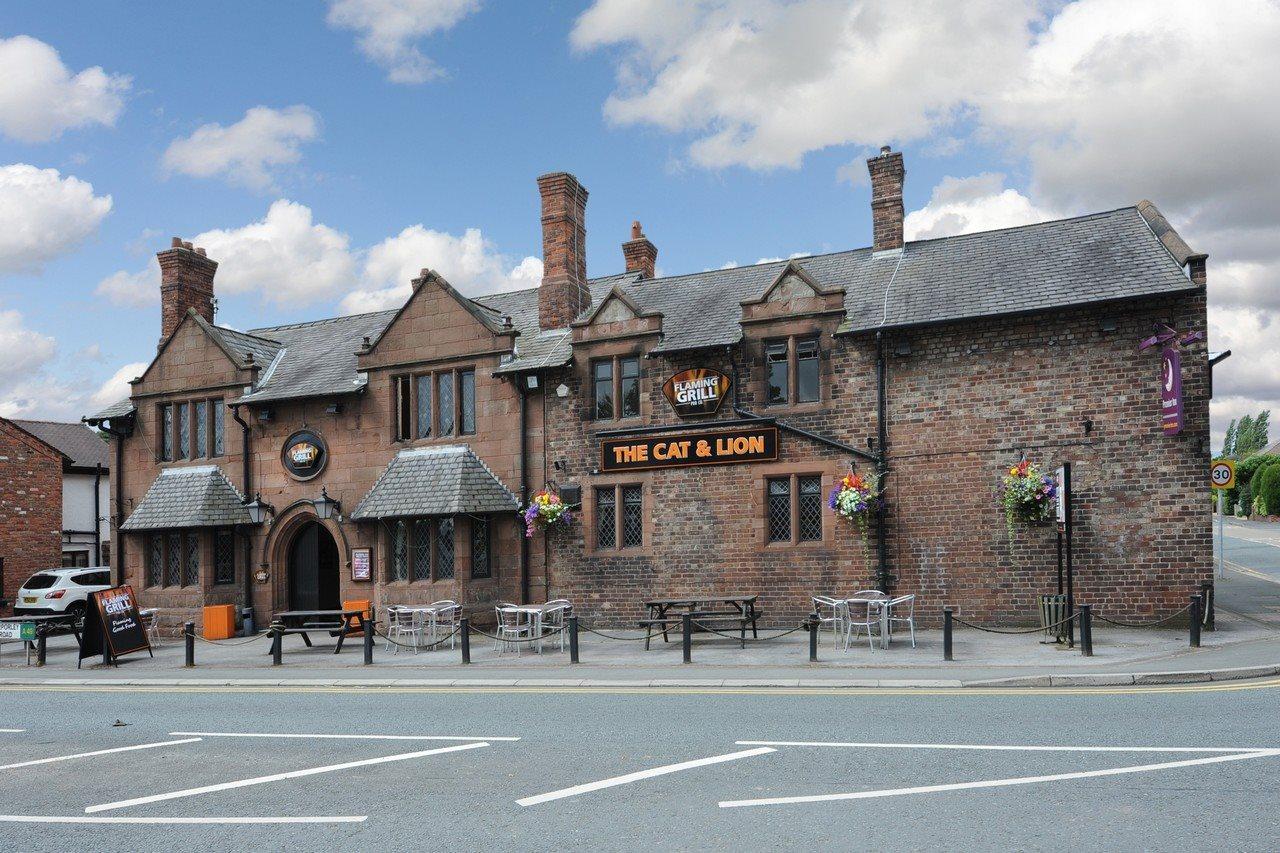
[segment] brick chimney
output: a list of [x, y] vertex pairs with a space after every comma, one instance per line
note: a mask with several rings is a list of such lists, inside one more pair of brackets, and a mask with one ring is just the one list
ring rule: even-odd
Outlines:
[[186, 314], [189, 308], [194, 308], [198, 314], [210, 323], [214, 320], [214, 295], [213, 280], [218, 264], [206, 256], [205, 250], [175, 237], [171, 240], [171, 248], [157, 253], [161, 271], [162, 330], [161, 341], [167, 340]]
[[561, 171], [540, 176], [537, 180], [541, 198], [544, 274], [539, 292], [539, 326], [544, 329], [564, 328], [592, 303], [586, 277], [585, 210], [588, 192], [573, 175]]
[[639, 221], [634, 221], [631, 228], [631, 239], [622, 244], [623, 253], [627, 272], [640, 272], [642, 279], [652, 279], [655, 275], [657, 252], [656, 246], [645, 237]]
[[902, 153], [893, 152], [888, 145], [881, 147], [879, 155], [867, 159], [872, 188], [873, 252], [901, 249], [904, 245], [903, 224], [904, 217], [903, 188], [905, 174]]

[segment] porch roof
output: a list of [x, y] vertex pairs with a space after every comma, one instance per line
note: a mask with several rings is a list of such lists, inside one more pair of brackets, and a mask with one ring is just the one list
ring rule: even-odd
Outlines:
[[127, 532], [180, 528], [227, 526], [252, 523], [242, 498], [217, 465], [166, 468], [160, 473], [140, 502], [120, 529]]
[[356, 521], [397, 517], [518, 512], [520, 502], [467, 445], [447, 445], [403, 449], [393, 458], [370, 491], [350, 515]]

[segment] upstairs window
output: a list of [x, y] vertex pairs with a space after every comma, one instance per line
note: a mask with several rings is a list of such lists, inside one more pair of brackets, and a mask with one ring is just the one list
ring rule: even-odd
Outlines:
[[177, 433], [176, 440], [178, 459], [187, 459], [190, 455], [190, 410], [188, 405], [179, 403], [176, 407], [177, 421]]
[[473, 369], [460, 369], [394, 377], [392, 381], [393, 409], [395, 417], [394, 436], [396, 441], [475, 434], [477, 427], [475, 373]]
[[158, 429], [160, 433], [158, 450], [161, 461], [170, 461], [219, 457], [225, 455], [224, 419], [225, 407], [221, 398], [173, 403], [159, 405]]
[[192, 404], [194, 415], [193, 419], [194, 427], [192, 453], [193, 459], [209, 455], [208, 438], [208, 413], [209, 409], [208, 402], [201, 400]]
[[170, 461], [174, 460], [173, 440], [174, 416], [172, 403], [159, 406], [159, 421], [161, 460]]
[[621, 356], [612, 358], [593, 361], [591, 366], [593, 403], [593, 417], [597, 420], [608, 420], [640, 416], [640, 382], [641, 374], [639, 358], [634, 356]]
[[432, 406], [433, 394], [433, 378], [431, 374], [425, 374], [416, 377], [417, 401], [417, 437], [422, 438], [430, 437], [433, 433], [433, 410]]
[[454, 405], [454, 376], [452, 372], [437, 374], [436, 398], [437, 402], [436, 415], [438, 430], [437, 434], [441, 436], [448, 436], [454, 433], [455, 416]]
[[458, 375], [459, 385], [459, 413], [460, 417], [459, 430], [461, 434], [474, 434], [476, 430], [475, 401], [475, 374], [473, 370], [460, 371]]
[[407, 440], [413, 437], [411, 418], [412, 406], [411, 379], [407, 375], [394, 378], [393, 383], [395, 391], [394, 409], [395, 437], [397, 441]]
[[215, 399], [210, 402], [212, 443], [211, 456], [218, 457], [225, 455], [224, 425], [225, 417], [225, 407], [222, 399]]
[[770, 405], [785, 405], [818, 401], [821, 396], [820, 371], [820, 352], [817, 337], [793, 338], [766, 342], [764, 349], [766, 403]]

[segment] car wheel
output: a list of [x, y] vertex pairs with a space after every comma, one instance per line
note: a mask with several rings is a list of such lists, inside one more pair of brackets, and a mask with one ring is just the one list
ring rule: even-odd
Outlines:
[[69, 604], [66, 609], [66, 613], [73, 615], [78, 620], [83, 619], [86, 611], [86, 603], [82, 601], [77, 601]]

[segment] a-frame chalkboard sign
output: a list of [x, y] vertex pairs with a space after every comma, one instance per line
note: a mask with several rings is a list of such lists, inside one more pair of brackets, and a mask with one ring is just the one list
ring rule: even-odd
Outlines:
[[128, 654], [145, 650], [151, 655], [151, 649], [132, 588], [128, 584], [92, 593], [86, 613], [77, 668], [84, 658], [101, 654], [104, 663], [113, 663], [116, 658]]

